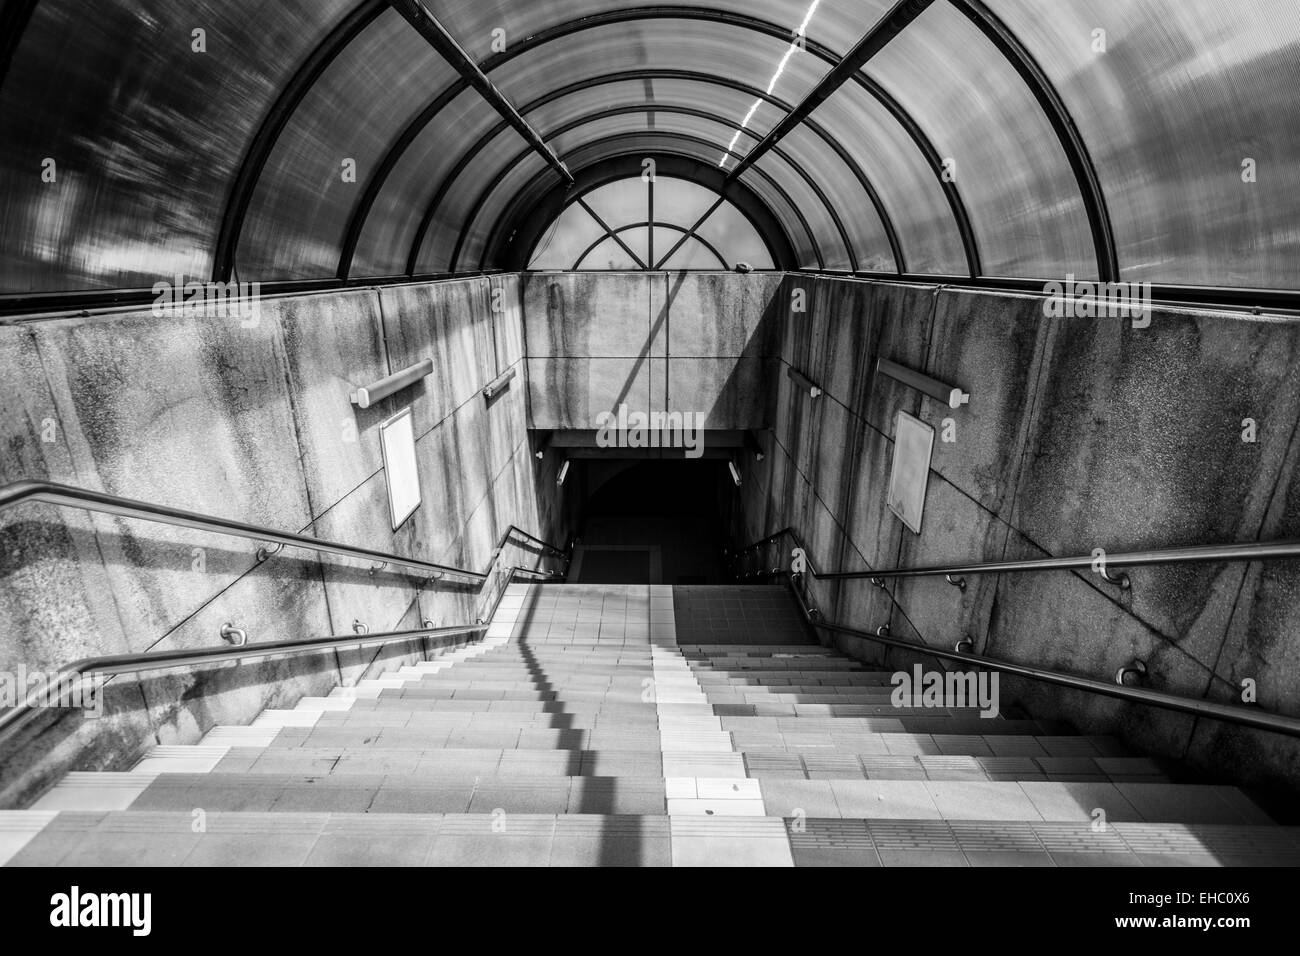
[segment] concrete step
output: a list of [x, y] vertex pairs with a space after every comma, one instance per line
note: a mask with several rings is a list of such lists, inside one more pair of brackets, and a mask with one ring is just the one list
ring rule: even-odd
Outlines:
[[254, 812], [561, 813], [764, 815], [760, 782], [743, 778], [541, 776], [458, 774], [427, 776], [407, 774], [348, 774], [319, 776], [218, 773], [198, 774], [119, 775], [124, 780], [107, 789], [90, 780], [68, 780], [46, 796], [40, 809], [67, 811], [161, 811], [186, 810]]
[[[763, 752], [890, 754], [973, 756], [1095, 757], [1123, 755], [1104, 752], [1086, 738], [1061, 738], [1023, 733], [1026, 728], [1019, 725], [1020, 733], [942, 734], [844, 732], [792, 729], [770, 732], [716, 730], [706, 716], [677, 723], [601, 724], [593, 729], [504, 724], [495, 727], [446, 724], [318, 724], [312, 727], [249, 727], [215, 728], [194, 751], [225, 747], [255, 747], [282, 750], [323, 747], [425, 751], [433, 749], [592, 750], [633, 750], [661, 748], [667, 739], [686, 739], [703, 734], [721, 741], [728, 749]], [[172, 746], [153, 748], [144, 759], [155, 759], [164, 754], [183, 754], [188, 751]], [[975, 729], [991, 730], [997, 722], [984, 720]]]
[[710, 689], [724, 687], [740, 688], [787, 687], [795, 686], [808, 687], [872, 687], [882, 689], [891, 689], [891, 675], [868, 671], [829, 671], [811, 672], [799, 671], [745, 674], [736, 676], [693, 669], [692, 674], [700, 685]]
[[[637, 677], [587, 675], [582, 677], [561, 678], [551, 674], [525, 679], [477, 679], [449, 672], [438, 676], [407, 679], [400, 688], [401, 694], [484, 699], [545, 699], [566, 698], [571, 695], [633, 694], [639, 696], [646, 690], [646, 678]], [[893, 688], [856, 685], [789, 685], [762, 687], [698, 684], [712, 703], [843, 703], [893, 706]], [[946, 706], [967, 706], [956, 697], [940, 696], [939, 701]]]
[[[1110, 757], [1078, 758], [889, 754], [887, 740], [884, 752], [861, 752], [862, 748], [771, 750], [691, 749], [706, 738], [665, 735], [658, 743], [645, 742], [642, 749], [545, 749], [445, 747], [418, 748], [352, 747], [258, 747], [198, 748], [203, 756], [217, 750], [217, 756], [189, 757], [169, 747], [170, 756], [150, 756], [141, 762], [142, 774], [173, 772], [236, 772], [320, 774], [395, 773], [456, 776], [506, 773], [614, 776], [742, 776], [772, 780], [835, 779], [959, 780], [1089, 782], [1166, 782], [1181, 772], [1146, 758]], [[688, 773], [679, 768], [691, 763], [701, 768]]]
[[943, 780], [762, 780], [765, 805], [770, 815], [798, 817], [882, 819], [938, 819], [994, 821], [1123, 821], [1252, 825], [1271, 825], [1274, 821], [1235, 787], [1194, 784]]
[[[719, 781], [707, 797], [746, 798], [751, 813], [774, 812], [780, 799], [810, 802], [821, 816], [835, 816], [828, 807], [845, 788], [827, 787], [827, 781], [883, 780], [1077, 782], [1072, 775], [1052, 777], [1050, 760], [982, 761], [977, 758], [874, 758], [790, 756], [782, 762], [751, 754], [742, 754], [747, 780], [738, 777], [664, 776], [665, 766], [653, 751], [635, 755], [638, 762], [623, 762], [624, 775], [581, 775], [582, 758], [523, 762], [503, 760], [505, 753], [459, 752], [429, 763], [349, 763], [344, 753], [328, 772], [312, 774], [214, 768], [210, 773], [100, 772], [70, 774], [32, 807], [41, 811], [189, 810], [199, 808], [209, 811], [489, 812], [499, 807], [511, 812], [553, 812], [648, 813], [669, 812], [688, 812], [681, 794], [686, 780]], [[1153, 790], [1144, 786], [1118, 792], [1137, 795], [1124, 803], [1115, 787], [1079, 787], [1071, 794], [1091, 796], [1101, 807], [1120, 806], [1128, 818], [1141, 818], [1133, 808]], [[1149, 761], [1118, 759], [1111, 768], [1145, 771], [1118, 778], [1097, 774], [1088, 783], [1168, 784]], [[687, 755], [694, 769], [708, 773], [707, 760], [717, 769], [716, 755]], [[686, 763], [669, 761], [668, 770], [682, 770]], [[770, 801], [761, 809], [755, 801]]]
[[[667, 816], [634, 815], [476, 814], [398, 814], [210, 812], [203, 815], [201, 830], [190, 812], [142, 812], [138, 813], [61, 813], [47, 823], [9, 860], [10, 865], [205, 866], [359, 866], [486, 866], [671, 865], [674, 861], [673, 829]], [[785, 865], [792, 864], [782, 821], [769, 821], [770, 843], [784, 851]]]
[[[135, 769], [142, 772], [192, 772], [283, 773], [307, 775], [370, 773], [405, 773], [429, 775], [499, 774], [553, 774], [591, 776], [665, 776], [665, 766], [679, 769], [677, 775], [702, 775], [679, 770], [691, 762], [689, 754], [667, 758], [657, 744], [650, 750], [528, 750], [493, 748], [457, 748], [435, 747], [429, 749], [365, 747], [243, 748], [203, 748], [203, 754], [189, 757], [170, 747], [168, 754], [147, 756]], [[736, 754], [704, 753], [699, 758], [716, 772], [711, 775], [745, 777], [743, 757]]]
[[[935, 732], [950, 728], [952, 733], [1005, 733], [1046, 732], [1056, 725], [1026, 720], [990, 719], [978, 708], [895, 707], [888, 705], [833, 703], [768, 703], [748, 704], [712, 703], [706, 693], [686, 687], [675, 688], [658, 684], [637, 692], [571, 692], [553, 697], [545, 691], [529, 695], [488, 692], [463, 696], [406, 685], [381, 688], [368, 697], [351, 698], [345, 694], [333, 699], [341, 702], [329, 708], [346, 711], [354, 706], [345, 701], [373, 700], [393, 709], [445, 712], [563, 714], [642, 713], [652, 709], [684, 715], [705, 714], [727, 717], [831, 717], [848, 718], [875, 717], [902, 721], [902, 729], [917, 733]], [[317, 706], [318, 699], [312, 699], [308, 706]]]
[[[958, 701], [959, 706], [894, 706], [888, 699], [866, 695], [777, 695], [750, 701], [706, 692], [703, 699], [714, 706], [715, 712], [741, 716], [750, 715], [821, 712], [845, 716], [886, 716], [977, 717], [986, 711], [977, 706]], [[501, 690], [476, 687], [457, 688], [407, 684], [404, 688], [384, 688], [377, 697], [384, 699], [448, 701], [537, 701], [569, 705], [652, 704], [665, 694], [665, 688], [633, 686], [623, 689], [595, 688]], [[808, 711], [808, 705], [826, 705], [833, 709], [826, 711]]]
[[785, 672], [814, 674], [819, 673], [879, 673], [858, 662], [847, 658], [809, 658], [796, 660], [777, 658], [750, 658], [735, 657], [701, 661], [689, 661], [691, 671], [704, 672], [731, 677], [740, 677], [752, 672], [775, 673]]
[[[809, 755], [843, 753], [866, 755], [919, 755], [932, 756], [1089, 758], [1130, 756], [1129, 752], [1109, 738], [1080, 738], [1022, 734], [920, 734], [901, 732], [873, 732], [815, 726], [804, 729], [791, 719], [780, 730], [766, 732], [732, 731], [733, 747], [746, 752], [788, 752]], [[724, 717], [724, 732], [728, 723]]]
[[[922, 764], [955, 766], [976, 761], [975, 771], [990, 778], [1033, 779], [1046, 775], [1046, 779], [1141, 779], [1177, 776], [1182, 772], [1171, 762], [1128, 756], [1126, 749], [1110, 738], [1041, 737], [916, 735], [897, 733], [871, 733], [869, 727], [857, 732], [823, 724], [803, 730], [798, 719], [786, 720], [786, 733], [780, 730], [774, 718], [768, 731], [743, 730], [730, 732], [729, 748], [774, 768], [802, 767], [804, 758], [820, 772], [835, 763], [872, 757], [875, 764], [868, 776], [876, 776], [892, 766], [900, 777], [925, 778]], [[429, 730], [434, 738], [459, 732], [495, 734], [541, 730], [551, 732], [597, 730], [644, 739], [652, 734], [723, 733], [723, 717], [647, 717], [638, 721], [599, 715], [576, 717], [564, 727], [554, 727], [537, 715], [422, 714], [398, 710], [324, 714], [315, 728], [370, 729], [392, 727]], [[263, 746], [278, 748], [309, 746], [310, 741], [302, 736], [278, 735]], [[582, 742], [585, 738], [569, 736], [567, 740]]]
[[743, 751], [748, 776], [763, 779], [863, 779], [1032, 781], [1081, 782], [1170, 782], [1172, 778], [1163, 766], [1146, 758], [1055, 758], [894, 755], [880, 755], [839, 752], [819, 755], [809, 752]]
[[565, 813], [584, 812], [584, 801], [600, 799], [624, 812], [649, 813], [667, 812], [823, 818], [1145, 822], [1271, 825], [1273, 820], [1235, 787], [1197, 784], [1018, 781], [856, 779], [782, 780], [671, 773], [667, 764], [663, 778], [501, 773], [478, 774], [449, 767], [438, 775], [360, 773], [329, 775], [233, 773], [143, 775], [132, 787], [126, 782], [68, 781], [53, 790], [33, 810], [87, 811], [199, 809], [262, 812], [474, 812]]
[[[714, 714], [714, 709], [697, 690], [689, 699], [679, 699], [684, 696], [675, 692], [663, 692], [649, 701], [636, 701], [618, 700], [601, 703], [590, 701], [568, 701], [460, 700], [415, 695], [407, 696], [396, 693], [371, 698], [372, 703], [365, 705], [367, 709], [385, 708], [417, 712], [472, 713], [500, 714], [507, 713], [540, 715], [609, 714], [623, 713], [630, 716], [655, 711], [680, 714]], [[352, 709], [352, 705], [345, 702], [331, 708], [339, 711]], [[358, 698], [358, 710], [362, 706]], [[343, 702], [347, 698], [336, 698]]]
[[1086, 822], [978, 821], [954, 820], [878, 820], [809, 817], [786, 820], [795, 866], [1135, 866], [1295, 866], [1300, 860], [1300, 829], [1244, 825], [1115, 822], [1101, 828]]
[[129, 809], [133, 811], [205, 810], [252, 812], [450, 813], [582, 813], [663, 815], [666, 811], [666, 785], [663, 777], [590, 777], [562, 775], [543, 776], [455, 774], [344, 774], [316, 776], [285, 774], [241, 774], [216, 772], [209, 774], [160, 774], [126, 808], [80, 805], [69, 809]]
[[0, 863], [31, 866], [305, 865], [490, 866], [629, 865], [800, 865], [1114, 866], [1225, 865], [1294, 866], [1300, 863], [1300, 829], [1243, 825], [1116, 822], [1099, 831], [1087, 822], [741, 817], [569, 814], [254, 813], [209, 811], [200, 821], [190, 812], [109, 812], [32, 814], [29, 810], [0, 812], [0, 834], [23, 833], [22, 846], [0, 852]]
[[[312, 739], [327, 739], [333, 731], [347, 731], [337, 739], [381, 742], [385, 730], [389, 741], [421, 746], [484, 733], [498, 740], [517, 734], [520, 740], [540, 740], [549, 744], [598, 741], [607, 736], [636, 738], [689, 731], [730, 734], [729, 746], [738, 751], [779, 752], [939, 755], [1020, 758], [1086, 759], [1130, 756], [1128, 750], [1112, 738], [989, 734], [979, 735], [912, 734], [902, 732], [899, 721], [864, 719], [833, 722], [811, 718], [765, 718], [764, 729], [753, 729], [749, 719], [723, 718], [711, 715], [681, 716], [646, 714], [635, 717], [594, 713], [580, 715], [444, 713], [395, 710], [328, 712], [310, 726], [256, 728], [258, 733], [275, 732], [266, 742], [237, 736], [246, 728], [237, 728], [227, 737], [217, 727], [204, 742], [292, 748], [311, 744]], [[737, 720], [747, 721], [741, 729], [730, 729]], [[1077, 773], [1095, 772], [1083, 763]], [[399, 736], [397, 730], [411, 731]]]
[[[783, 685], [759, 687], [729, 685], [716, 685], [700, 682], [700, 686], [712, 702], [757, 703], [771, 702], [786, 703], [859, 703], [891, 705], [894, 697], [892, 689], [887, 687], [856, 685]], [[949, 698], [939, 698], [942, 705], [952, 705]]]

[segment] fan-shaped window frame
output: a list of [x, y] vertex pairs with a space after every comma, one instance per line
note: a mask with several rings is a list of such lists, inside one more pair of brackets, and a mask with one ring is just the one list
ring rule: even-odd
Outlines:
[[[591, 187], [571, 197], [541, 233], [527, 255], [528, 269], [536, 271], [610, 271], [585, 265], [607, 243], [618, 248], [634, 268], [616, 271], [663, 271], [677, 253], [693, 241], [697, 242], [715, 259], [718, 270], [729, 271], [743, 261], [751, 268], [773, 270], [777, 264], [760, 232], [743, 212], [716, 191], [689, 179], [645, 174], [638, 176], [624, 176]], [[706, 226], [721, 210], [745, 223], [754, 243], [762, 246], [767, 258], [757, 265], [729, 254], [707, 235]], [[592, 237], [567, 264], [538, 262], [549, 253], [546, 249], [556, 228], [575, 228]], [[612, 196], [621, 191], [619, 198], [639, 214], [644, 208], [646, 216], [636, 214], [617, 218], [602, 214], [592, 203], [598, 194]], [[697, 194], [695, 205], [704, 209], [680, 221], [674, 213], [664, 214], [664, 198], [680, 210], [690, 188], [707, 195], [711, 200], [704, 206]], [[647, 230], [646, 249], [632, 249], [623, 235], [638, 228]], [[655, 245], [659, 230], [678, 234], [666, 250]], [[635, 193], [644, 190], [643, 202]]]

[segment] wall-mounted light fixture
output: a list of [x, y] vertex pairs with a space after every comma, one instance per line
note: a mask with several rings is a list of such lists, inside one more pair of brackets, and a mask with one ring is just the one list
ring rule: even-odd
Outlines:
[[482, 391], [485, 400], [489, 400], [503, 390], [516, 375], [517, 367], [512, 366], [486, 386]]
[[742, 483], [741, 476], [734, 462], [728, 460], [728, 468], [735, 486], [740, 487]]
[[432, 359], [425, 360], [352, 392], [349, 397], [352, 404], [364, 409], [431, 374], [434, 368]]
[[794, 381], [801, 387], [808, 390], [812, 398], [816, 398], [823, 394], [823, 390], [815, 383], [810, 379], [792, 367], [787, 367], [787, 373], [789, 378]]
[[950, 408], [956, 409], [970, 402], [970, 395], [959, 388], [944, 383], [936, 379], [883, 358], [878, 361], [877, 368], [878, 372], [941, 401], [946, 403]]
[[562, 486], [566, 480], [570, 465], [570, 459], [565, 459], [560, 468], [557, 478], [557, 486]]

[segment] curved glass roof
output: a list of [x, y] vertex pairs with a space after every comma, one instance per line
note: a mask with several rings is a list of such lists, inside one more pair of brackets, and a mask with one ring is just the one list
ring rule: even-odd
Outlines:
[[[1300, 5], [1281, 0], [807, 0], [699, 0], [655, 5], [613, 0], [99, 0], [10, 0], [0, 23], [0, 296], [143, 289], [176, 278], [319, 284], [520, 268], [772, 268], [1025, 284], [1065, 277], [1200, 287], [1227, 295], [1300, 290], [1300, 120], [1292, 91], [1300, 74]], [[657, 215], [650, 216], [636, 170], [646, 160], [662, 164]], [[436, 20], [445, 39], [433, 38], [414, 11]]]

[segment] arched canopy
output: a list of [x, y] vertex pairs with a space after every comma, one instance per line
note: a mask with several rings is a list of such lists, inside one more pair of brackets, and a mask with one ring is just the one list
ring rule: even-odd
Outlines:
[[[650, 5], [611, 0], [56, 0], [7, 0], [0, 14], [0, 292], [7, 300], [140, 289], [177, 277], [325, 284], [527, 267], [538, 240], [582, 196], [650, 161], [720, 198], [759, 239], [772, 267], [1021, 287], [1061, 278], [1142, 281], [1209, 301], [1294, 304], [1300, 285], [1300, 115], [1292, 92], [1300, 60], [1300, 6], [1283, 0], [903, 0], [707, 0]], [[690, 268], [732, 264], [727, 250], [690, 222], [663, 222]], [[621, 263], [637, 226], [615, 222], [581, 261]]]

